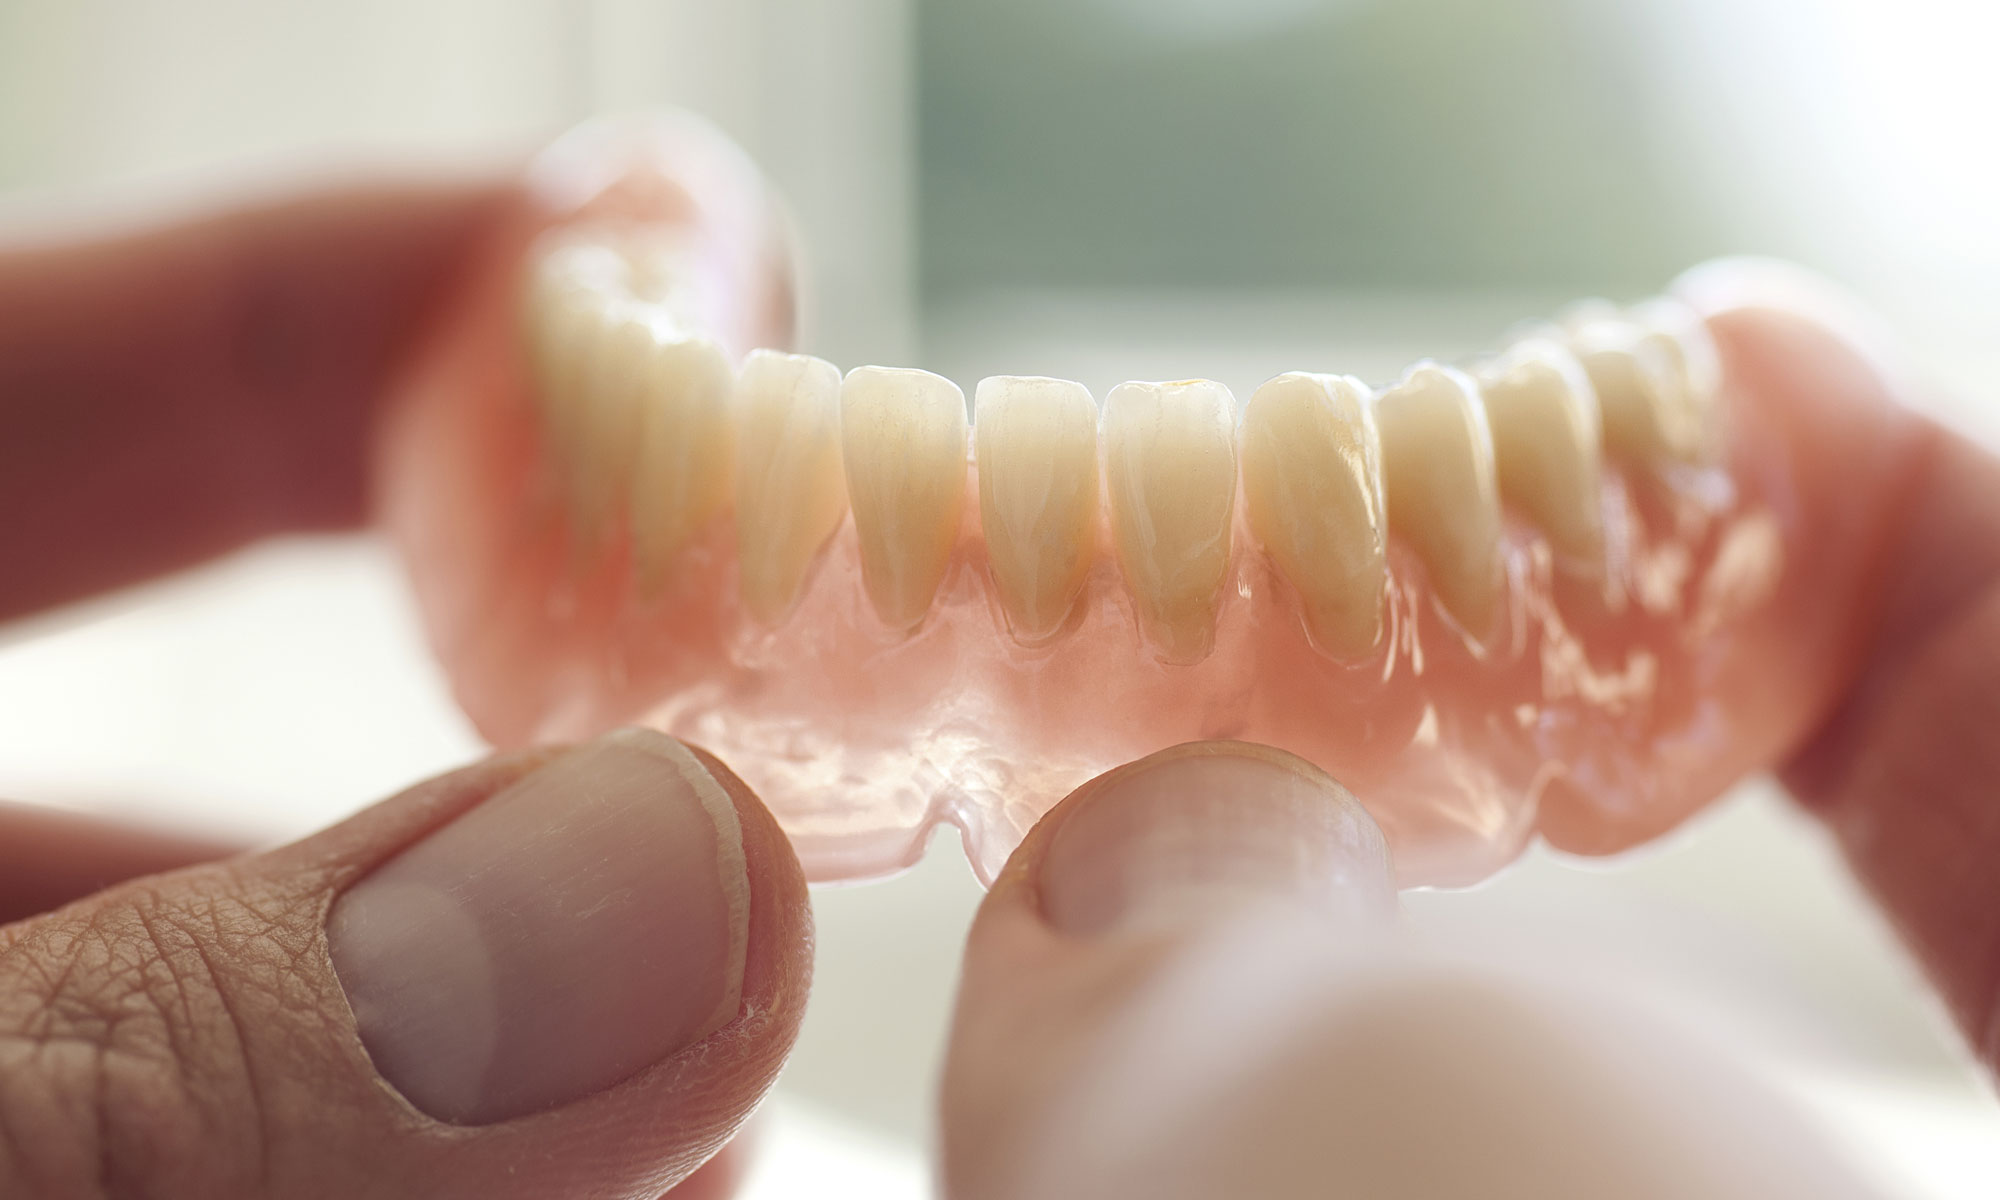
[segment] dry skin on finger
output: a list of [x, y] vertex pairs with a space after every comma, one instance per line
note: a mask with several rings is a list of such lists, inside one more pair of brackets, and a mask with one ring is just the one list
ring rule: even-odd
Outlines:
[[[588, 205], [537, 219], [494, 249], [494, 284], [469, 288], [460, 339], [438, 353], [394, 440], [390, 489], [461, 694], [482, 730], [503, 744], [641, 722], [713, 745], [768, 797], [816, 878], [877, 874], [913, 860], [935, 821], [964, 826], [978, 869], [990, 875], [1035, 817], [1081, 779], [1169, 744], [1219, 735], [1281, 746], [1335, 773], [1376, 813], [1406, 883], [1469, 882], [1505, 864], [1538, 831], [1577, 851], [1611, 851], [1664, 830], [1781, 748], [1820, 705], [1822, 679], [1771, 668], [1765, 645], [1803, 603], [1789, 565], [1800, 549], [1787, 462], [1727, 376], [1698, 316], [1671, 300], [1579, 310], [1461, 368], [1424, 362], [1381, 389], [1333, 373], [1289, 372], [1237, 399], [1213, 380], [1123, 384], [1097, 399], [1073, 381], [1007, 375], [980, 382], [969, 413], [958, 385], [918, 369], [836, 366], [770, 349], [736, 360], [754, 298], [732, 276], [673, 264], [707, 261], [696, 233], [662, 244]], [[601, 384], [638, 312], [678, 385], [621, 391]], [[525, 261], [529, 287], [508, 293], [506, 265]]]

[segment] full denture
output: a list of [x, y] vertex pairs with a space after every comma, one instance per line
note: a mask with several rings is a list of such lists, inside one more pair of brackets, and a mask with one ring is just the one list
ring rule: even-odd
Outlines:
[[[988, 878], [1037, 816], [1073, 787], [1110, 766], [1190, 738], [1233, 737], [1292, 749], [1342, 779], [1384, 826], [1405, 884], [1471, 883], [1509, 861], [1538, 829], [1571, 850], [1612, 851], [1668, 828], [1736, 777], [1730, 692], [1754, 663], [1786, 557], [1781, 478], [1725, 419], [1731, 386], [1696, 314], [1671, 300], [1582, 307], [1464, 368], [1423, 362], [1381, 390], [1342, 375], [1290, 373], [1266, 382], [1243, 405], [1212, 380], [1120, 384], [1097, 405], [1081, 384], [1021, 375], [980, 381], [969, 421], [961, 389], [939, 376], [759, 349], [770, 247], [737, 223], [701, 242], [685, 232], [704, 197], [671, 183], [684, 155], [720, 153], [700, 135], [674, 123], [590, 135], [550, 153], [517, 223], [500, 236], [392, 419], [383, 461], [387, 517], [407, 547], [439, 648], [469, 715], [498, 744], [585, 736], [636, 721], [700, 742], [731, 764], [779, 813], [814, 878], [875, 875], [912, 862], [938, 822], [959, 825], [976, 868]], [[724, 158], [719, 196], [755, 210], [746, 166]]]

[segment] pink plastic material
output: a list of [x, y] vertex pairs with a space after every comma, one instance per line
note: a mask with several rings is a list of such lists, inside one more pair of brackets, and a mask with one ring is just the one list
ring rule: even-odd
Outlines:
[[812, 879], [853, 879], [910, 865], [939, 824], [957, 825], [977, 873], [989, 881], [1032, 823], [1069, 790], [1118, 763], [1193, 738], [1236, 738], [1278, 745], [1322, 765], [1355, 792], [1385, 829], [1403, 885], [1474, 883], [1510, 861], [1537, 831], [1576, 852], [1613, 852], [1670, 828], [1763, 759], [1809, 706], [1796, 672], [1775, 670], [1762, 649], [1802, 597], [1785, 594], [1792, 530], [1786, 461], [1748, 406], [1737, 406], [1725, 465], [1667, 476], [1610, 471], [1604, 494], [1610, 547], [1608, 575], [1557, 566], [1544, 538], [1510, 518], [1504, 632], [1480, 650], [1430, 600], [1415, 556], [1393, 543], [1389, 638], [1368, 661], [1335, 663], [1308, 644], [1291, 595], [1239, 519], [1213, 654], [1194, 666], [1164, 666], [1144, 642], [1106, 539], [1068, 632], [1038, 650], [1013, 642], [987, 579], [974, 480], [951, 572], [928, 619], [912, 637], [885, 631], [862, 592], [851, 522], [825, 548], [797, 610], [775, 630], [758, 626], [737, 605], [733, 530], [725, 516], [677, 561], [668, 595], [646, 604], [634, 590], [621, 538], [574, 537], [540, 434], [520, 336], [520, 267], [534, 236], [552, 221], [680, 222], [714, 252], [717, 332], [739, 348], [774, 330], [769, 241], [717, 205], [759, 210], [742, 168], [697, 136], [703, 168], [690, 172], [686, 129], [676, 125], [569, 144], [542, 164], [515, 220], [496, 235], [409, 380], [382, 444], [383, 517], [407, 554], [438, 652], [472, 721], [497, 745], [579, 738], [638, 721], [703, 744], [735, 769], [779, 814]]

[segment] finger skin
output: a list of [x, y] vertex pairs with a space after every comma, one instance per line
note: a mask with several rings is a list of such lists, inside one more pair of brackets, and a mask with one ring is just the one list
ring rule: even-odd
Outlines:
[[1032, 1142], [1040, 1114], [1061, 1089], [1088, 1048], [1174, 956], [1177, 946], [1166, 938], [1087, 942], [1061, 936], [1044, 920], [1037, 877], [1057, 828], [1101, 784], [1103, 776], [1078, 789], [1039, 820], [1010, 858], [981, 905], [969, 934], [941, 1088], [941, 1164], [946, 1194], [960, 1200], [1009, 1195], [1024, 1147]]
[[335, 896], [376, 866], [534, 768], [547, 753], [507, 756], [429, 781], [307, 840], [264, 854], [138, 880], [47, 915], [0, 928], [0, 1195], [143, 1195], [163, 1197], [316, 1196], [655, 1197], [690, 1175], [722, 1146], [768, 1088], [796, 1036], [810, 975], [810, 918], [803, 878], [787, 841], [760, 802], [713, 758], [701, 756], [736, 804], [751, 887], [743, 1002], [738, 1017], [704, 1040], [603, 1091], [555, 1109], [478, 1128], [446, 1125], [420, 1113], [375, 1074], [328, 956], [324, 921]]
[[423, 332], [433, 301], [508, 192], [499, 182], [464, 184], [359, 186], [218, 214], [178, 225], [94, 241], [0, 248], [0, 514], [0, 621], [177, 568], [276, 532], [352, 526], [366, 514], [368, 433], [385, 380]]
[[132, 827], [80, 813], [0, 802], [0, 925], [46, 912], [128, 879], [232, 856], [243, 848], [221, 842]]
[[1816, 539], [1821, 545], [1875, 546], [1849, 597], [1848, 666], [1839, 701], [1780, 772], [1783, 782], [1832, 830], [1852, 867], [1926, 968], [1976, 1053], [1989, 1068], [2000, 1068], [2000, 738], [2000, 489], [2000, 458], [1911, 410], [1910, 385], [1870, 368], [1854, 338], [1784, 297], [1748, 285], [1741, 300], [1717, 308], [1709, 322], [1730, 362], [1787, 421], [1813, 469]]
[[[1033, 829], [981, 907], [970, 938], [942, 1089], [944, 1190], [956, 1200], [1132, 1200], [1223, 1195], [1425, 1197], [1489, 1194], [1658, 1197], [1869, 1196], [1820, 1136], [1722, 1054], [1629, 1007], [1521, 969], [1488, 947], [1411, 947], [1390, 928], [1342, 919], [1338, 908], [1273, 904], [1174, 929], [1151, 924], [1082, 935], [1062, 923], [1043, 874], [1059, 861], [1050, 849], [1102, 793], [1103, 776], [1067, 799]], [[1242, 820], [1274, 811], [1255, 804], [1228, 806], [1223, 818]], [[1310, 837], [1307, 826], [1280, 824], [1275, 831]]]

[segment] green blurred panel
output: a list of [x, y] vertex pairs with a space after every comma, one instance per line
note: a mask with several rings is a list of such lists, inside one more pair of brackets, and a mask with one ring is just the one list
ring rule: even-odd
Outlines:
[[1608, 0], [1418, 0], [1373, 3], [1252, 0], [1239, 9], [1165, 0], [1152, 16], [1142, 0], [918, 0], [921, 256], [925, 289], [935, 296], [994, 286], [1552, 286], [1620, 291], [1649, 287], [1718, 244], [1657, 131], [1659, 97], [1648, 93], [1646, 43], [1631, 12]]

